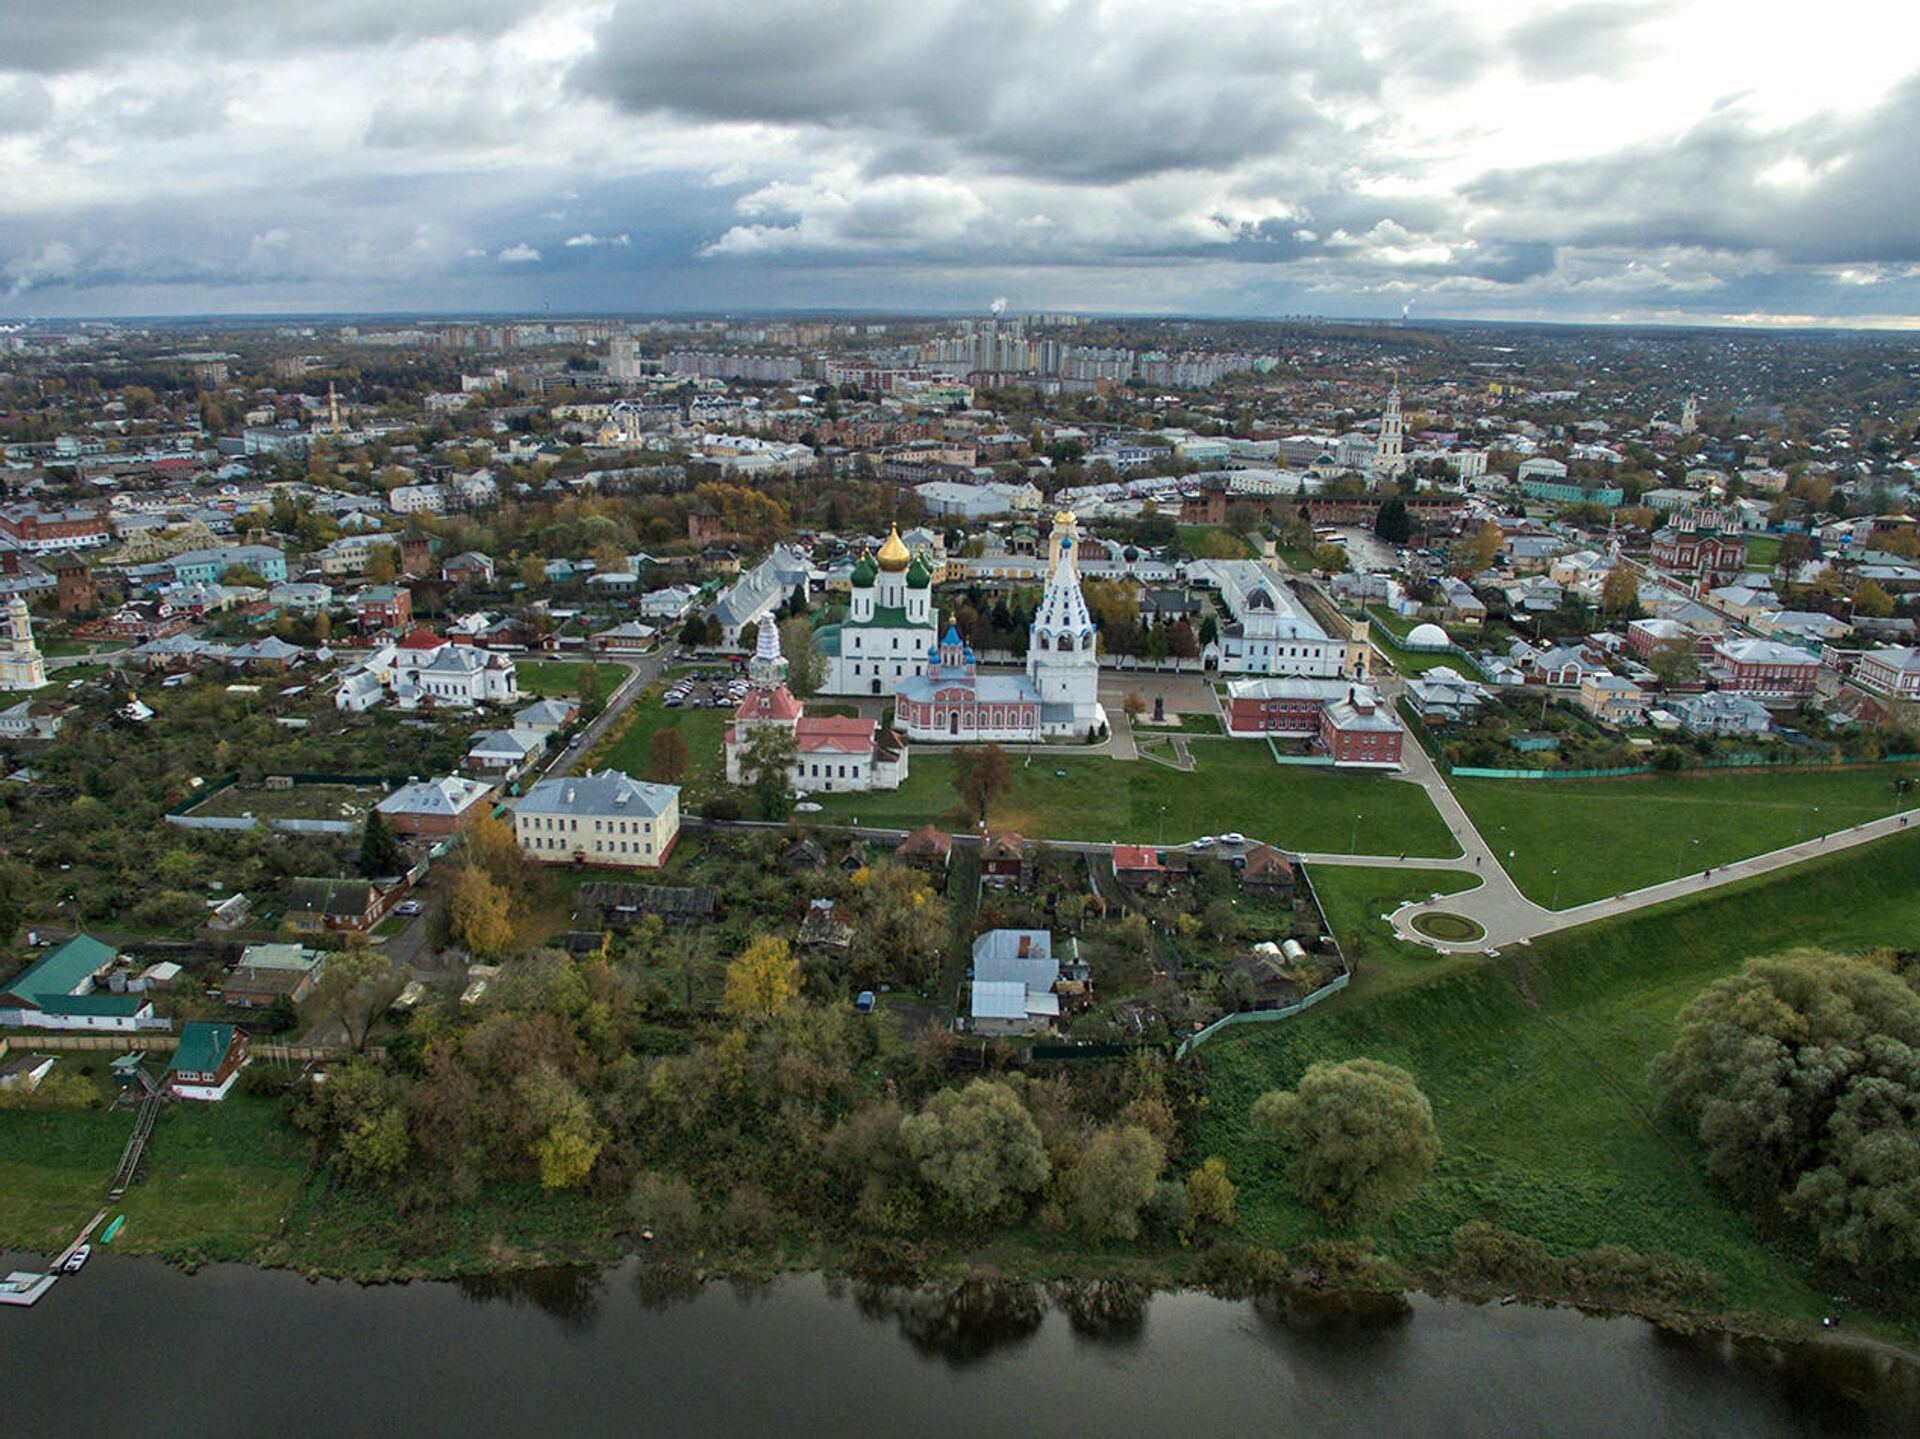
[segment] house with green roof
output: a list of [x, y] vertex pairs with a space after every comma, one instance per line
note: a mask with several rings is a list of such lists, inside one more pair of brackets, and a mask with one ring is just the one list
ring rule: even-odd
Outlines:
[[229, 1023], [189, 1021], [183, 1024], [179, 1043], [168, 1066], [167, 1079], [172, 1092], [180, 1099], [213, 1102], [223, 1100], [243, 1067], [249, 1061], [248, 1038], [244, 1031]]
[[95, 988], [117, 957], [115, 948], [85, 935], [77, 935], [43, 956], [0, 990], [0, 1027], [127, 1031], [165, 1025], [154, 1019], [152, 1001], [143, 993], [110, 993]]

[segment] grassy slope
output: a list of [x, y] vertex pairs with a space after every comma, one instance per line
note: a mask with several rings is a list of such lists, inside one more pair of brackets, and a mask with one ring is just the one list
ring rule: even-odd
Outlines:
[[[1186, 775], [1149, 762], [1122, 763], [1095, 756], [1034, 755], [1030, 766], [1013, 753], [1014, 783], [992, 813], [992, 823], [1037, 838], [1168, 843], [1234, 830], [1292, 849], [1346, 851], [1353, 839], [1357, 814], [1360, 852], [1450, 857], [1458, 851], [1426, 795], [1415, 786], [1377, 776], [1275, 764], [1266, 745], [1254, 742], [1198, 740], [1191, 745], [1198, 768]], [[949, 755], [915, 754], [908, 783], [895, 792], [817, 797], [824, 820], [910, 828], [934, 819], [961, 824]]]
[[1540, 904], [1553, 902], [1553, 867], [1561, 869], [1557, 902], [1563, 908], [1674, 878], [1677, 856], [1681, 873], [1694, 873], [1890, 813], [1895, 776], [1920, 773], [1920, 766], [1875, 766], [1833, 771], [1721, 772], [1613, 780], [1526, 781], [1456, 778], [1449, 782], [1486, 840], [1498, 853], [1516, 852], [1507, 866], [1520, 887]]
[[1703, 1177], [1690, 1136], [1650, 1119], [1646, 1067], [1671, 1041], [1676, 1013], [1700, 989], [1756, 953], [1812, 943], [1846, 949], [1910, 940], [1920, 925], [1920, 898], [1910, 881], [1920, 854], [1918, 834], [1724, 892], [1543, 940], [1519, 958], [1435, 961], [1430, 983], [1410, 979], [1406, 959], [1380, 965], [1388, 982], [1358, 985], [1349, 995], [1285, 1025], [1249, 1027], [1202, 1050], [1213, 1077], [1201, 1148], [1229, 1159], [1249, 1237], [1284, 1245], [1323, 1233], [1322, 1224], [1291, 1196], [1265, 1145], [1248, 1134], [1246, 1112], [1260, 1092], [1293, 1085], [1309, 1063], [1365, 1055], [1408, 1067], [1434, 1103], [1445, 1152], [1429, 1183], [1380, 1236], [1387, 1249], [1412, 1261], [1439, 1257], [1457, 1225], [1481, 1217], [1533, 1236], [1562, 1252], [1608, 1243], [1691, 1256], [1724, 1276], [1731, 1310], [1804, 1323], [1823, 1311], [1807, 1248], [1796, 1237], [1765, 1236]]
[[723, 734], [731, 719], [731, 710], [700, 708], [664, 709], [658, 701], [662, 687], [657, 684], [634, 704], [632, 721], [604, 756], [595, 760], [596, 765], [620, 770], [640, 778], [648, 772], [652, 736], [661, 729], [678, 728], [685, 738], [689, 757], [682, 804], [716, 792], [724, 782]]
[[[220, 1105], [180, 1104], [164, 1108], [145, 1159], [147, 1179], [111, 1206], [129, 1219], [114, 1248], [143, 1253], [192, 1254], [211, 1259], [249, 1260], [271, 1236], [294, 1200], [306, 1169], [304, 1139], [282, 1121], [277, 1102], [234, 1094]], [[105, 1192], [133, 1124], [132, 1112], [37, 1111], [0, 1113], [0, 1245], [53, 1252], [66, 1244], [81, 1225], [106, 1203]], [[89, 1059], [100, 1065], [103, 1055], [64, 1055], [61, 1067]]]
[[516, 679], [518, 687], [526, 696], [539, 698], [560, 697], [572, 698], [578, 696], [583, 678], [588, 671], [596, 671], [601, 684], [600, 693], [603, 698], [611, 694], [625, 676], [625, 667], [609, 664], [522, 660], [516, 664]]

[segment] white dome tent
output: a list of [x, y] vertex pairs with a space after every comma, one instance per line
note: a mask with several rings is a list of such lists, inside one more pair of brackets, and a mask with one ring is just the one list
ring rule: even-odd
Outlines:
[[1450, 648], [1452, 643], [1446, 631], [1439, 625], [1430, 622], [1417, 625], [1409, 633], [1403, 642], [1403, 647], [1410, 650], [1444, 650]]

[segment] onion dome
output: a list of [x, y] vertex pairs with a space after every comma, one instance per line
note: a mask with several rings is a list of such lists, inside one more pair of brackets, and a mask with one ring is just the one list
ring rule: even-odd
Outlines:
[[859, 588], [868, 588], [874, 585], [877, 573], [877, 567], [871, 552], [864, 552], [852, 570], [850, 581], [853, 586]]
[[878, 553], [878, 562], [880, 570], [891, 573], [897, 573], [906, 570], [911, 560], [911, 554], [901, 539], [896, 525]]
[[906, 584], [909, 588], [918, 589], [928, 588], [932, 581], [932, 575], [923, 555], [915, 555], [906, 573]]

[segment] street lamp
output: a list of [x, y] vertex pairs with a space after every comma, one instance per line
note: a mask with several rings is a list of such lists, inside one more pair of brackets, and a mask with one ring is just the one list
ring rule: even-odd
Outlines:
[[1559, 907], [1557, 902], [1560, 870], [1555, 866], [1551, 871], [1553, 879], [1552, 899], [1550, 903], [1550, 908], [1555, 910]]
[[1357, 834], [1360, 823], [1363, 818], [1362, 813], [1356, 812], [1352, 833], [1350, 840], [1349, 853], [1357, 853]]
[[[1674, 870], [1674, 879], [1679, 877], [1682, 857], [1686, 851], [1686, 843], [1677, 846]], [[1688, 842], [1697, 847], [1701, 841], [1697, 838], [1693, 838]]]

